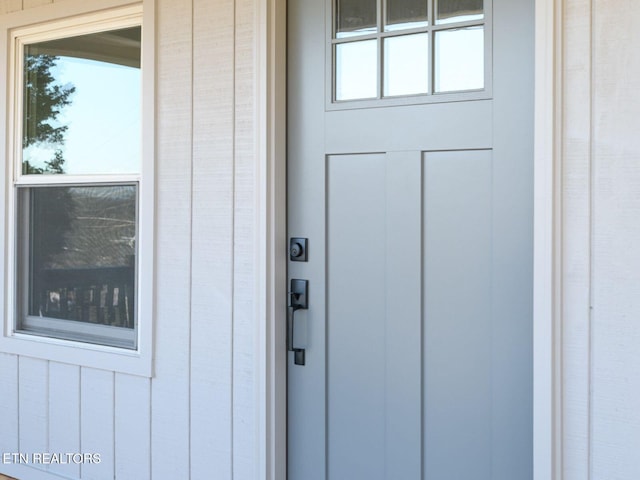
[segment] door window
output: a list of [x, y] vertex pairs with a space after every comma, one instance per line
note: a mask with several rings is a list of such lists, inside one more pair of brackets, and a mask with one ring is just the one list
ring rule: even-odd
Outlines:
[[391, 100], [408, 97], [415, 102], [443, 101], [442, 94], [455, 94], [464, 97], [488, 93], [488, 75], [490, 59], [490, 23], [489, 18], [490, 0], [334, 0], [331, 39], [332, 104], [368, 100], [382, 100], [386, 105]]

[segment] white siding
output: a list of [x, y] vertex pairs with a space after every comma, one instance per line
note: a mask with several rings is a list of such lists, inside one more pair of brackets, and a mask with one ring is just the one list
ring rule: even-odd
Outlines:
[[[49, 448], [50, 452], [80, 452], [81, 431], [80, 426], [81, 409], [80, 405], [81, 399], [81, 370], [79, 366], [50, 362], [49, 369]], [[50, 471], [75, 478], [80, 475], [80, 466], [73, 463], [65, 464], [54, 464], [50, 466]]]
[[199, 60], [194, 63], [194, 137], [200, 139], [193, 149], [194, 176], [193, 181], [192, 307], [191, 378], [191, 478], [207, 478], [213, 464], [221, 478], [232, 478], [233, 450], [232, 446], [233, 430], [232, 420], [233, 396], [233, 297], [234, 153], [234, 118], [235, 82], [234, 59], [235, 51], [234, 0], [196, 0], [194, 4], [194, 35], [199, 40], [193, 44], [193, 56]]
[[[259, 317], [258, 262], [257, 139], [256, 11], [260, 0], [156, 0], [156, 187], [156, 279], [154, 376], [150, 379], [110, 371], [107, 364], [102, 370], [0, 353], [0, 451], [5, 452], [100, 452], [100, 465], [53, 465], [36, 470], [32, 466], [0, 464], [0, 471], [23, 479], [54, 478], [54, 472], [69, 478], [96, 479], [259, 479], [259, 421], [256, 323]], [[24, 9], [55, 8], [57, 3], [68, 5], [70, 0], [0, 0], [0, 15]]]
[[0, 397], [0, 426], [2, 434], [0, 434], [0, 452], [17, 452], [19, 444], [18, 421], [18, 356], [0, 353], [0, 392], [4, 392]]
[[593, 27], [597, 40], [593, 47], [594, 70], [593, 81], [593, 202], [592, 369], [592, 450], [593, 478], [640, 479], [640, 409], [637, 404], [640, 393], [640, 283], [640, 103], [640, 58], [637, 50], [640, 40], [638, 25], [640, 18], [640, 4], [635, 0], [604, 1], [596, 0]]
[[563, 471], [565, 480], [600, 479], [630, 480], [640, 478], [640, 412], [638, 405], [640, 390], [640, 223], [640, 136], [638, 132], [640, 113], [640, 58], [637, 54], [640, 37], [637, 25], [640, 14], [640, 3], [634, 0], [565, 0], [563, 22], [563, 131], [562, 135], [563, 269]]
[[258, 153], [255, 144], [256, 129], [255, 122], [256, 109], [255, 100], [256, 78], [252, 78], [255, 58], [255, 0], [236, 0], [235, 64], [236, 68], [235, 95], [235, 135], [234, 204], [235, 209], [234, 232], [234, 275], [233, 376], [233, 466], [234, 478], [256, 478], [255, 466], [258, 453], [257, 419], [255, 413], [256, 388], [258, 382], [255, 357], [258, 346], [254, 318], [258, 311], [259, 294], [256, 290], [257, 261], [255, 239], [257, 196], [256, 162]]
[[564, 413], [564, 474], [567, 480], [583, 480], [589, 478], [589, 391], [590, 361], [589, 357], [590, 339], [590, 220], [591, 203], [590, 198], [591, 178], [590, 165], [591, 117], [590, 86], [591, 64], [591, 14], [588, 0], [567, 0], [564, 15], [564, 40], [568, 54], [565, 60], [564, 78], [565, 82], [564, 97], [566, 108], [564, 112], [563, 160], [564, 164], [563, 191], [563, 219], [565, 232], [563, 255], [564, 294], [563, 311], [564, 344], [563, 349], [564, 402], [567, 407]]
[[190, 403], [189, 388], [191, 379], [190, 362], [191, 308], [190, 304], [191, 268], [191, 241], [192, 117], [192, 70], [193, 66], [192, 21], [193, 15], [191, 2], [160, 1], [157, 5], [157, 36], [158, 40], [157, 79], [157, 217], [157, 239], [155, 365], [156, 376], [152, 383], [152, 478], [189, 478], [190, 471], [189, 458]]
[[49, 397], [48, 386], [48, 361], [21, 356], [18, 360], [18, 381], [19, 409], [17, 413], [19, 421], [19, 444], [21, 452], [48, 452], [48, 421], [49, 417], [48, 404]]
[[115, 453], [115, 478], [122, 480], [133, 480], [150, 478], [151, 466], [151, 438], [150, 433], [151, 419], [151, 412], [149, 408], [151, 398], [150, 393], [150, 379], [128, 375], [115, 374], [115, 419], [114, 423], [115, 433], [114, 443]]
[[[255, 478], [258, 453], [256, 354], [257, 283], [256, 272], [256, 93], [255, 10], [259, 0], [157, 0], [157, 277], [155, 377], [151, 380], [0, 353], [0, 449], [7, 452], [81, 448], [99, 450], [105, 461], [100, 470], [83, 469], [84, 478], [146, 478], [151, 470], [154, 479], [204, 478], [213, 467], [216, 480]], [[565, 480], [640, 478], [640, 412], [636, 403], [640, 395], [640, 221], [640, 136], [637, 131], [640, 112], [639, 2], [633, 0], [562, 0], [562, 164], [563, 436], [563, 471]], [[0, 0], [0, 15], [48, 3], [44, 0]], [[23, 474], [23, 478], [47, 478], [45, 474], [0, 464], [0, 471]], [[102, 426], [99, 437], [89, 428], [92, 422]], [[71, 467], [66, 473], [72, 478], [80, 471]]]
[[101, 462], [93, 464], [89, 463], [81, 465], [81, 478], [93, 480], [105, 480], [114, 477], [114, 399], [114, 373], [104, 370], [99, 370], [88, 368], [81, 368], [81, 402], [80, 406], [81, 420], [81, 448], [83, 453], [100, 453]]

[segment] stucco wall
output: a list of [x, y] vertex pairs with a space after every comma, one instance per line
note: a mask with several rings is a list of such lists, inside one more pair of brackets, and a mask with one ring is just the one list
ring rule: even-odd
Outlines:
[[[259, 312], [257, 241], [258, 233], [256, 91], [256, 0], [156, 0], [156, 181], [157, 191], [156, 239], [155, 372], [152, 379], [109, 371], [107, 364], [102, 370], [0, 353], [0, 452], [101, 452], [102, 462], [98, 465], [70, 465], [45, 467], [73, 478], [94, 479], [257, 479], [259, 456], [259, 410], [256, 337]], [[0, 15], [24, 9], [50, 9], [73, 0], [1, 0]], [[23, 465], [0, 465], [0, 471], [24, 479], [55, 478]]]
[[637, 52], [640, 36], [637, 26], [640, 15], [640, 3], [634, 0], [564, 0], [562, 52], [562, 226], [563, 281], [562, 285], [563, 389], [563, 480], [606, 479], [640, 479], [640, 410], [638, 406], [640, 386], [640, 221], [640, 57]]

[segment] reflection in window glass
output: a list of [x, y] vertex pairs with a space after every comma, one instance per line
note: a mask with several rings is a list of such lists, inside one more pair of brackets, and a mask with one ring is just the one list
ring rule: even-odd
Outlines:
[[435, 92], [448, 92], [480, 89], [484, 88], [484, 30], [483, 26], [440, 31], [436, 32], [435, 41], [435, 73], [434, 71]]
[[443, 24], [457, 22], [478, 20], [483, 18], [483, 0], [437, 0], [437, 13], [436, 24]]
[[376, 0], [336, 0], [336, 38], [342, 38], [369, 33], [377, 32], [377, 4]]
[[428, 92], [428, 34], [422, 34], [408, 35], [386, 38], [384, 45], [384, 96], [390, 96], [424, 94]]
[[[22, 269], [28, 269], [28, 282], [27, 315], [40, 318], [46, 328], [46, 319], [57, 319], [129, 329], [132, 333], [136, 325], [135, 310], [136, 221], [137, 187], [133, 185], [113, 186], [59, 187], [20, 188], [19, 215], [23, 220], [23, 237], [28, 238], [29, 252], [21, 251]], [[116, 345], [135, 349], [133, 332], [125, 343]], [[64, 338], [58, 331], [56, 336]], [[101, 339], [101, 343], [109, 343]]]
[[54, 40], [26, 45], [24, 49], [24, 65], [23, 174], [85, 174], [136, 173], [140, 172], [141, 140], [141, 124], [140, 27], [135, 27]]
[[336, 79], [336, 101], [373, 98], [377, 97], [377, 40], [367, 40], [340, 44], [336, 45], [336, 65], [335, 69]]
[[427, 0], [388, 0], [386, 3], [386, 14], [385, 31], [399, 30], [403, 29], [420, 27], [428, 25], [428, 11]]

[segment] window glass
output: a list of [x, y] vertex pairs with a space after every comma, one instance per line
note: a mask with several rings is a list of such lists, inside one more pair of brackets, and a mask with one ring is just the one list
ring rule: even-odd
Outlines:
[[336, 45], [336, 100], [340, 101], [345, 100], [372, 98], [377, 97], [377, 40], [367, 40], [340, 44]]
[[424, 94], [428, 92], [428, 33], [390, 37], [385, 39], [384, 60], [384, 96], [390, 96]]
[[136, 173], [140, 172], [141, 134], [141, 91], [140, 55], [141, 27], [134, 27], [24, 45], [24, 69], [22, 157], [22, 175], [39, 174], [110, 174]]
[[[21, 188], [18, 203], [19, 217], [25, 219], [21, 233], [28, 241], [18, 243], [24, 250], [19, 253], [22, 263], [21, 271], [26, 271], [26, 313], [28, 317], [59, 319], [128, 329], [133, 332], [136, 322], [135, 308], [136, 296], [136, 227], [137, 187], [133, 185], [91, 186]], [[37, 333], [47, 333], [47, 326], [59, 337], [69, 338], [60, 332], [58, 323], [41, 323]], [[114, 345], [134, 348], [135, 340], [132, 332], [128, 337], [128, 343], [118, 340]], [[100, 343], [114, 344], [115, 342], [101, 339]], [[29, 321], [23, 326], [29, 329]], [[91, 342], [91, 337], [84, 340]]]
[[46, 41], [30, 41], [30, 36], [17, 37], [17, 68], [24, 76], [20, 88], [22, 121], [15, 129], [20, 136], [16, 141], [23, 148], [13, 163], [21, 173], [14, 181], [16, 204], [15, 213], [15, 330], [21, 333], [130, 349], [138, 348], [138, 199], [142, 168], [141, 26], [125, 27], [123, 21], [112, 29], [60, 38], [61, 30], [54, 29]]
[[447, 92], [482, 89], [484, 85], [484, 30], [483, 26], [447, 30], [436, 32], [435, 41], [435, 92]]
[[[491, 11], [491, 2], [483, 0], [333, 0], [335, 19], [329, 59], [333, 83], [332, 102], [342, 102], [347, 109], [351, 100], [380, 100], [380, 105], [409, 104], [413, 99], [392, 99], [396, 97], [414, 96], [416, 104], [444, 100], [443, 96], [436, 98], [434, 94], [447, 93], [458, 93], [475, 98], [488, 94], [491, 86], [485, 84], [485, 74], [492, 57], [486, 53], [485, 41], [489, 24], [485, 16], [485, 9]], [[372, 101], [353, 106], [373, 105]]]
[[478, 20], [483, 18], [483, 0], [437, 0], [437, 16], [436, 23], [443, 24], [457, 22]]
[[428, 25], [428, 7], [427, 0], [387, 0], [386, 5], [386, 9], [385, 30], [388, 31], [419, 27]]
[[376, 32], [377, 30], [377, 0], [336, 0], [336, 38], [342, 38]]

